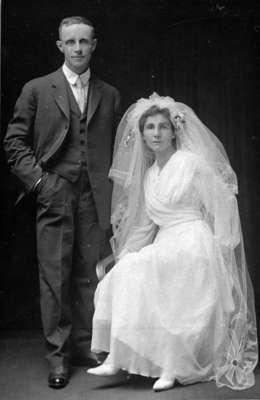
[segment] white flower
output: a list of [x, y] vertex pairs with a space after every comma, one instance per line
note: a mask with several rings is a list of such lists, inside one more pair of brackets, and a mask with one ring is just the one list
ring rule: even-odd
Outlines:
[[230, 385], [239, 388], [243, 388], [252, 386], [253, 375], [253, 371], [256, 361], [256, 353], [254, 350], [254, 343], [245, 335], [239, 340], [234, 330], [230, 330], [230, 345], [227, 352], [226, 357], [226, 361], [225, 365], [221, 369], [221, 376], [226, 378]]

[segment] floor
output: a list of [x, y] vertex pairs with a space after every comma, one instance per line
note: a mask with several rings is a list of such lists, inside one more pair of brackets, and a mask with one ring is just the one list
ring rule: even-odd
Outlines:
[[247, 400], [252, 399], [256, 399], [260, 400], [260, 369], [256, 369], [256, 384], [253, 388], [243, 391], [233, 391], [227, 388], [217, 389], [214, 382], [196, 384], [184, 386], [179, 385], [168, 391], [158, 393], [154, 393], [151, 388], [154, 380], [137, 377], [128, 377], [124, 375], [111, 378], [94, 377], [86, 374], [85, 368], [73, 368], [70, 383], [67, 387], [61, 390], [55, 390], [48, 388], [46, 381], [47, 375], [47, 368], [44, 358], [44, 350], [42, 337], [40, 331], [27, 331], [26, 333], [22, 332], [10, 335], [5, 335], [0, 338], [0, 399], [3, 400], [151, 400], [155, 399], [166, 400], [181, 400], [242, 399]]

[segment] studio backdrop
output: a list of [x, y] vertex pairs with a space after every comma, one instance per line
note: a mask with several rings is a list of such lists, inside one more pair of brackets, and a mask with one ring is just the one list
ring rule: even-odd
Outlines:
[[[238, 197], [249, 270], [255, 289], [258, 320], [260, 319], [260, 258], [259, 254], [260, 224], [260, 195], [259, 186], [260, 155], [259, 112], [259, 83], [256, 79], [259, 72], [257, 45], [259, 41], [259, 10], [254, 5], [240, 6], [229, 8], [226, 2], [205, 1], [196, 6], [183, 2], [182, 6], [176, 1], [87, 1], [40, 1], [26, 6], [24, 2], [14, 0], [3, 4], [2, 15], [2, 138], [12, 113], [15, 101], [24, 83], [32, 78], [52, 72], [62, 64], [62, 58], [55, 45], [58, 24], [63, 17], [71, 15], [84, 15], [92, 20], [97, 28], [98, 45], [92, 67], [99, 76], [118, 88], [122, 95], [124, 109], [140, 97], [150, 95], [154, 90], [161, 95], [169, 95], [176, 100], [190, 105], [199, 116], [223, 142], [238, 177], [240, 191]], [[19, 190], [19, 184], [9, 173], [1, 146], [1, 208], [0, 300], [3, 307], [0, 318], [2, 329], [39, 327], [38, 287], [37, 266], [35, 252], [34, 205], [28, 198], [16, 208], [14, 204]]]

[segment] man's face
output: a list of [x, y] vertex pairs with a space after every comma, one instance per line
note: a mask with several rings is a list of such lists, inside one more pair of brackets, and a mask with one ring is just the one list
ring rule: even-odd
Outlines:
[[96, 47], [97, 41], [93, 36], [93, 27], [80, 23], [66, 26], [63, 26], [61, 32], [60, 36], [60, 40], [57, 41], [57, 45], [59, 49], [64, 55], [65, 60], [65, 64], [75, 73], [80, 74], [84, 72], [88, 69], [92, 54]]

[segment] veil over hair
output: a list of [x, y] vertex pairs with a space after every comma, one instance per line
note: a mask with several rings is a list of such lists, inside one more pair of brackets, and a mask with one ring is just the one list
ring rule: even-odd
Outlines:
[[147, 169], [154, 163], [154, 156], [144, 143], [139, 126], [140, 117], [153, 106], [169, 110], [170, 118], [175, 130], [177, 150], [186, 150], [198, 157], [202, 166], [202, 179], [195, 180], [203, 207], [203, 213], [210, 226], [224, 261], [225, 269], [223, 273], [223, 288], [225, 280], [232, 283], [232, 299], [234, 306], [233, 310], [226, 318], [225, 335], [214, 361], [214, 378], [218, 386], [227, 386], [234, 389], [244, 389], [254, 385], [254, 376], [253, 371], [257, 363], [258, 357], [256, 324], [253, 289], [247, 269], [241, 227], [236, 198], [238, 192], [236, 175], [231, 166], [227, 155], [223, 146], [216, 136], [203, 124], [191, 108], [181, 102], [175, 102], [171, 97], [162, 97], [155, 93], [148, 98], [141, 98], [126, 111], [118, 127], [115, 144], [113, 161], [110, 171], [110, 177], [114, 182], [111, 223], [113, 227], [113, 236], [111, 243], [115, 257], [120, 257], [120, 253], [127, 247], [127, 242], [133, 231], [143, 223], [145, 213], [144, 182]]
[[153, 106], [157, 106], [160, 109], [168, 109], [170, 114], [171, 121], [175, 129], [177, 149], [188, 150], [202, 157], [213, 170], [216, 175], [222, 180], [233, 193], [237, 193], [237, 180], [236, 175], [230, 165], [227, 155], [223, 146], [217, 138], [199, 119], [191, 108], [182, 103], [176, 102], [171, 97], [162, 97], [154, 92], [148, 99], [142, 98], [138, 100], [135, 104], [131, 105], [122, 118], [118, 127], [115, 144], [113, 161], [109, 175], [114, 182], [114, 187], [112, 199], [112, 215], [111, 220], [113, 228], [113, 247], [115, 254], [119, 254], [123, 247], [127, 238], [134, 226], [138, 226], [142, 220], [142, 216], [144, 211], [143, 186], [145, 173], [148, 168], [154, 162], [154, 156], [144, 143], [142, 137], [139, 126], [139, 121], [142, 115]]

